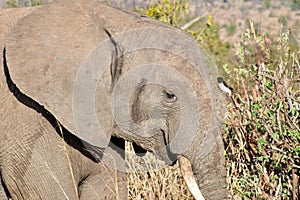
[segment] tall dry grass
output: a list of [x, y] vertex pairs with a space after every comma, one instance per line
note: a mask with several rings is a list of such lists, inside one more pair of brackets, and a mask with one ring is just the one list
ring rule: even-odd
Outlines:
[[130, 143], [126, 143], [126, 158], [129, 172], [127, 176], [128, 197], [129, 199], [138, 200], [192, 200], [194, 199], [189, 191], [185, 182], [181, 174], [178, 163], [173, 166], [166, 166], [163, 162], [156, 159], [154, 155], [148, 153], [143, 157], [137, 157], [134, 152]]

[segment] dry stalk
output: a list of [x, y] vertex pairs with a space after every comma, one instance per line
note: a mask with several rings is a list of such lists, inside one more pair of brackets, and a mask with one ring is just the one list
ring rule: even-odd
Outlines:
[[59, 122], [57, 120], [56, 123], [62, 136], [62, 140], [64, 145], [64, 152], [66, 156], [68, 163], [68, 167], [69, 165], [70, 172], [74, 187], [74, 189], [77, 199], [79, 200], [79, 196], [77, 188], [77, 186], [74, 175], [72, 166], [69, 155], [67, 148], [67, 145], [65, 141], [64, 140], [64, 136], [62, 128]]

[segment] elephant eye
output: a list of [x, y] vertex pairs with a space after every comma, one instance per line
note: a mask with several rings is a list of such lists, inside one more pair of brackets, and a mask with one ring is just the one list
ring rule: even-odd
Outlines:
[[169, 90], [165, 90], [163, 91], [165, 96], [167, 100], [173, 102], [177, 100], [177, 99], [176, 95], [171, 91]]

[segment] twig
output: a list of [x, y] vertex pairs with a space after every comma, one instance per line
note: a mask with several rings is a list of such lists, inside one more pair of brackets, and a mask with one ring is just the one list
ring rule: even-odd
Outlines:
[[199, 16], [185, 24], [180, 28], [184, 30], [185, 30], [191, 26], [195, 23], [197, 22], [206, 15], [209, 13], [205, 12], [203, 15]]
[[[288, 155], [288, 153], [283, 150], [280, 149], [272, 145], [270, 145], [271, 149], [279, 152], [282, 154], [284, 154], [282, 155], [292, 160], [294, 159]], [[298, 156], [293, 156], [294, 158], [299, 159], [300, 157]]]
[[[275, 194], [275, 199], [278, 199], [279, 193], [281, 193], [282, 188], [281, 190], [282, 186], [281, 185], [281, 179], [280, 177], [278, 184]], [[280, 197], [279, 198], [280, 200]]]
[[62, 137], [62, 141], [64, 146], [64, 151], [68, 162], [69, 170], [70, 168], [70, 173], [73, 183], [75, 193], [77, 198], [79, 198], [77, 186], [75, 179], [75, 178], [71, 162], [69, 155], [68, 148], [67, 150], [67, 145], [64, 139], [64, 136], [62, 128], [60, 123], [57, 120], [57, 125], [61, 133]]
[[286, 82], [283, 78], [283, 87], [285, 91], [288, 104], [290, 108], [290, 109], [294, 109], [291, 99], [289, 93]]
[[[264, 74], [262, 75], [276, 82], [278, 82], [280, 81], [276, 78], [272, 76], [267, 74]], [[265, 72], [267, 71], [262, 71]]]
[[295, 169], [292, 169], [292, 179], [293, 193], [293, 200], [297, 200], [298, 198], [297, 199], [298, 195], [298, 188], [297, 190], [298, 186], [297, 188], [298, 182], [298, 177], [295, 173]]
[[[292, 58], [293, 56], [293, 61], [295, 61], [298, 67], [298, 73], [300, 76], [300, 64], [298, 60], [293, 53]], [[300, 89], [300, 83], [299, 81], [299, 86], [298, 86]]]

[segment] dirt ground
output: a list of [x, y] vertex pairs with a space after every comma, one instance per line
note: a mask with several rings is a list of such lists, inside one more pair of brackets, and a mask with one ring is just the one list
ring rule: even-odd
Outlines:
[[[253, 21], [257, 28], [264, 33], [274, 34], [278, 35], [286, 29], [290, 30], [292, 35], [296, 40], [299, 45], [300, 43], [300, 9], [293, 10], [290, 3], [288, 1], [272, 0], [270, 6], [268, 6], [261, 1], [249, 1], [245, 2], [244, 0], [228, 0], [226, 4], [221, 0], [211, 2], [197, 1], [192, 1], [190, 4], [190, 13], [200, 16], [212, 14], [216, 23], [217, 23], [221, 26], [220, 35], [221, 39], [232, 42], [236, 41], [240, 38], [241, 34], [246, 28], [248, 26], [247, 19]], [[282, 25], [281, 27], [280, 20], [287, 24]]]

